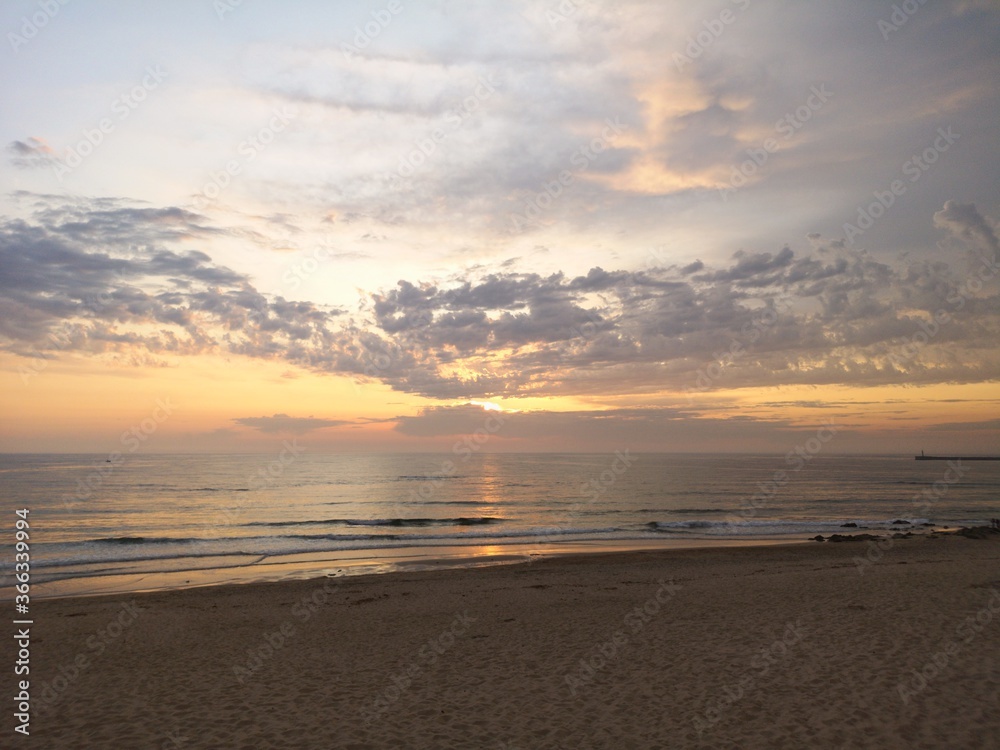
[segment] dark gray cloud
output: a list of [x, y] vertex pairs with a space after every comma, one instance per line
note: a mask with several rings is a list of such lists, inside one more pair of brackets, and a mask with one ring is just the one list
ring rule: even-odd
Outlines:
[[313, 348], [323, 346], [329, 321], [341, 312], [258, 293], [245, 275], [214, 263], [206, 253], [195, 250], [177, 251], [167, 248], [168, 242], [217, 233], [194, 214], [177, 208], [155, 209], [102, 205], [89, 210], [76, 206], [47, 206], [37, 211], [38, 224], [15, 218], [0, 223], [0, 335], [7, 339], [6, 349], [37, 354], [72, 349], [96, 354], [138, 347], [155, 354], [187, 354], [217, 350], [283, 357], [295, 362], [305, 341]]
[[196, 238], [205, 238], [225, 235], [227, 231], [207, 225], [203, 217], [185, 209], [176, 207], [157, 208], [128, 205], [113, 199], [98, 200], [81, 200], [74, 204], [47, 204], [35, 213], [37, 222], [53, 233], [78, 242], [134, 249], [156, 244]]
[[997, 230], [980, 214], [975, 205], [971, 204], [962, 204], [949, 199], [942, 209], [934, 214], [934, 222], [935, 226], [947, 229], [968, 243], [995, 254], [1000, 250], [1000, 241], [998, 241]]
[[[991, 343], [1000, 331], [996, 275], [970, 287], [971, 278], [957, 264], [916, 262], [902, 267], [879, 262], [866, 253], [828, 247], [820, 257], [799, 256], [787, 246], [774, 253], [737, 253], [726, 268], [651, 269], [639, 272], [592, 270], [582, 277], [508, 273], [491, 274], [447, 288], [404, 281], [374, 299], [375, 323], [386, 337], [424, 363], [424, 373], [435, 364], [460, 363], [493, 374], [459, 396], [642, 391], [656, 386], [701, 392], [708, 388], [790, 384], [977, 382], [1000, 374], [1000, 361]], [[939, 223], [961, 241], [976, 240], [988, 224], [969, 206], [960, 218], [978, 217], [979, 234], [970, 234], [968, 221]], [[415, 384], [396, 381], [388, 370], [385, 379], [408, 391]], [[433, 384], [422, 378], [423, 393], [434, 396]], [[485, 384], [501, 385], [501, 390], [483, 391]]]
[[445, 284], [403, 280], [363, 301], [357, 314], [260, 293], [246, 276], [219, 265], [203, 252], [170, 250], [170, 241], [218, 233], [200, 216], [181, 210], [100, 205], [90, 211], [54, 206], [38, 210], [46, 226], [15, 218], [0, 225], [0, 330], [7, 350], [53, 357], [63, 350], [181, 355], [217, 351], [286, 362], [312, 370], [379, 380], [398, 390], [442, 399], [529, 395], [591, 395], [686, 390], [694, 399], [708, 389], [786, 385], [982, 382], [1000, 375], [998, 274], [980, 250], [996, 240], [991, 224], [974, 206], [949, 203], [935, 215], [938, 226], [982, 260], [972, 270], [942, 261], [886, 265], [865, 252], [827, 247], [817, 255], [800, 255], [788, 245], [774, 252], [737, 252], [723, 268], [700, 263], [637, 271], [594, 269], [580, 276], [483, 270]]

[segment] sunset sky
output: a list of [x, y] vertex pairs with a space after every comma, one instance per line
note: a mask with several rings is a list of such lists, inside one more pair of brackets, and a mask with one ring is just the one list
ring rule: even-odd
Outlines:
[[831, 452], [1000, 452], [1000, 1], [984, 0], [794, 2], [786, 1], [389, 0], [373, 2], [186, 0], [156, 3], [15, 0], [2, 5], [0, 222], [0, 451], [107, 452], [123, 449], [123, 432], [139, 430], [141, 452], [274, 451], [292, 437], [310, 451], [446, 450], [499, 414], [484, 451], [787, 451], [831, 421], [840, 427]]

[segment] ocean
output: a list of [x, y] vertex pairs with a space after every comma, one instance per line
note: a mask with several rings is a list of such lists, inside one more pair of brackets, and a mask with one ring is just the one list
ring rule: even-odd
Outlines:
[[982, 525], [1000, 514], [1000, 462], [916, 462], [912, 456], [747, 455], [575, 454], [406, 454], [326, 455], [304, 453], [291, 441], [273, 455], [0, 455], [0, 495], [7, 531], [0, 547], [5, 596], [12, 592], [14, 509], [29, 509], [32, 592], [37, 596], [153, 588], [306, 575], [380, 571], [449, 557], [460, 564], [513, 559], [565, 549], [662, 546], [791, 540], [867, 529], [880, 531]]

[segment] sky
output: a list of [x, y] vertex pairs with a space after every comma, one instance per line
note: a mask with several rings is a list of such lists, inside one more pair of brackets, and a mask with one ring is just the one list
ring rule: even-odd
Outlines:
[[345, 2], [12, 0], [0, 6], [0, 160], [0, 452], [276, 452], [290, 440], [310, 451], [449, 451], [463, 441], [482, 451], [720, 451], [786, 453], [833, 425], [837, 436], [823, 447], [833, 453], [1000, 453], [1000, 0], [711, 1], [468, 0]]

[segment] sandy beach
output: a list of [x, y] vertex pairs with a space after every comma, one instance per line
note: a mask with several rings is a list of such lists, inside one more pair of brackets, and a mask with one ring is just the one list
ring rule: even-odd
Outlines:
[[189, 589], [136, 595], [39, 601], [33, 605], [30, 739], [12, 733], [18, 747], [57, 748], [480, 748], [499, 750], [546, 748], [983, 748], [1000, 746], [1000, 540], [938, 536], [884, 541], [881, 548], [865, 542], [587, 555], [516, 565]]

